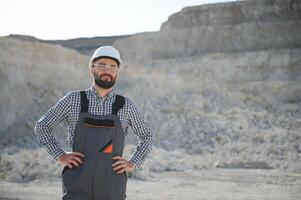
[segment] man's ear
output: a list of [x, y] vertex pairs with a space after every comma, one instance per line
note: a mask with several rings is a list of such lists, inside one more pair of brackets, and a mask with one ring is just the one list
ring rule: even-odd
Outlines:
[[94, 67], [93, 69], [92, 64], [90, 64], [89, 67], [89, 73], [91, 77], [93, 77], [93, 73]]

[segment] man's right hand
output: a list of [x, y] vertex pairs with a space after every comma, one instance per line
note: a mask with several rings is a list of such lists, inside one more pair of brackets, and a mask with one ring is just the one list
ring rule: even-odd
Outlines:
[[74, 164], [77, 167], [79, 167], [80, 164], [83, 164], [82, 156], [83, 158], [84, 156], [85, 155], [79, 152], [66, 152], [66, 153], [60, 156], [59, 156], [57, 160], [62, 164], [65, 166], [67, 166], [72, 169]]

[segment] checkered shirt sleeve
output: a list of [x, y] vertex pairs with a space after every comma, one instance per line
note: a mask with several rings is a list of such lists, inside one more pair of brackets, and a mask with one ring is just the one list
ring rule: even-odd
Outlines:
[[62, 98], [51, 108], [37, 121], [35, 126], [34, 131], [37, 137], [38, 142], [43, 146], [44, 146], [49, 154], [56, 160], [61, 155], [65, 153], [61, 146], [59, 144], [57, 140], [51, 132], [52, 132], [52, 128], [54, 127], [67, 118], [67, 116], [70, 110], [70, 93], [68, 93]]
[[139, 142], [134, 151], [130, 160], [131, 161], [138, 167], [142, 165], [152, 148], [152, 144], [154, 143], [154, 138], [153, 131], [148, 121], [147, 122], [141, 111], [131, 99], [130, 102], [130, 108], [128, 112], [128, 116], [130, 124], [134, 132], [137, 136], [139, 138]]

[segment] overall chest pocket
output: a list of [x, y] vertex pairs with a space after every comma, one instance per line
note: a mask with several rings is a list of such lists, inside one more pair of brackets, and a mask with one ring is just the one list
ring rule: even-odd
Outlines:
[[97, 119], [89, 117], [85, 117], [87, 118], [84, 118], [84, 126], [87, 127], [87, 131], [85, 132], [87, 144], [89, 144], [90, 145], [86, 145], [86, 151], [95, 152], [99, 152], [96, 154], [105, 156], [109, 154], [112, 154], [113, 150], [113, 141], [115, 130], [115, 124], [114, 120], [110, 119]]
[[101, 128], [113, 128], [115, 127], [114, 120], [108, 119], [98, 119], [88, 118], [88, 117], [84, 119], [84, 125], [88, 127]]

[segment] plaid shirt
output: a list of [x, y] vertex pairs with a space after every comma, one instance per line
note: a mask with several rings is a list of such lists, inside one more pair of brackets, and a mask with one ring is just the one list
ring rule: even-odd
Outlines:
[[[73, 91], [68, 93], [62, 98], [39, 119], [36, 123], [34, 130], [39, 143], [46, 148], [47, 152], [56, 160], [61, 155], [65, 153], [54, 136], [51, 132], [53, 127], [65, 120], [68, 126], [68, 142], [71, 148], [72, 147], [75, 128], [80, 112], [80, 91]], [[122, 109], [119, 110], [118, 115], [125, 133], [127, 133], [129, 125], [133, 129], [134, 133], [138, 136], [139, 142], [130, 159], [137, 167], [140, 167], [148, 154], [152, 148], [154, 138], [152, 130], [149, 123], [145, 119], [142, 113], [132, 100], [126, 97], [125, 98], [125, 103]], [[89, 101], [89, 113], [97, 115], [110, 115], [111, 113], [112, 105], [115, 99], [116, 95], [114, 92], [109, 93], [108, 95], [102, 98], [97, 95], [95, 88], [92, 85], [90, 88], [86, 89], [87, 97]]]

